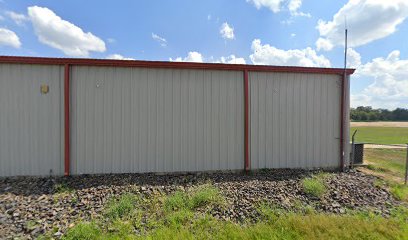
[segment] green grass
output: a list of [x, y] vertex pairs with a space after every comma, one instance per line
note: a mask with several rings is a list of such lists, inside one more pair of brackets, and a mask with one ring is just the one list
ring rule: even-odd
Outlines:
[[408, 186], [400, 184], [396, 184], [392, 186], [391, 187], [390, 192], [392, 193], [395, 198], [399, 200], [408, 202]]
[[396, 199], [408, 202], [408, 186], [402, 185], [405, 173], [406, 149], [365, 149], [365, 157], [364, 161], [368, 164], [367, 168], [375, 172], [380, 173], [381, 180], [377, 181], [377, 185], [382, 187], [384, 186], [389, 189], [391, 193]]
[[[149, 231], [144, 234], [136, 234], [129, 223], [125, 222], [119, 223], [121, 231], [113, 232], [91, 223], [82, 223], [70, 229], [64, 239], [177, 239], [289, 239], [385, 239], [405, 239], [408, 234], [408, 210], [404, 209], [399, 209], [395, 211], [396, 215], [387, 219], [371, 214], [338, 215], [317, 213], [307, 214], [298, 214], [287, 212], [280, 212], [276, 215], [276, 210], [270, 209], [265, 216], [262, 217], [263, 220], [256, 223], [243, 225], [216, 219], [208, 215], [204, 215], [194, 218], [187, 216], [183, 217], [184, 221], [178, 221], [176, 224], [163, 222], [156, 228]], [[112, 225], [118, 225], [118, 223], [112, 223]]]
[[[270, 205], [266, 202], [260, 204], [257, 210], [260, 216], [258, 221], [253, 223], [246, 222], [241, 224], [214, 218], [210, 215], [209, 208], [214, 207], [220, 208], [226, 205], [225, 200], [219, 190], [209, 184], [190, 189], [185, 192], [179, 191], [169, 195], [161, 195], [144, 198], [139, 198], [131, 194], [127, 194], [107, 202], [105, 214], [114, 217], [96, 219], [92, 222], [81, 222], [69, 229], [62, 239], [69, 240], [83, 239], [88, 240], [105, 239], [109, 240], [130, 239], [255, 239], [368, 239], [405, 239], [408, 234], [408, 209], [404, 208], [396, 209], [390, 218], [384, 218], [373, 213], [363, 213], [343, 215], [325, 214], [314, 211], [304, 211], [300, 213], [290, 212]], [[318, 174], [309, 179], [323, 181], [328, 175]]]
[[302, 180], [302, 183], [303, 189], [305, 193], [319, 198], [323, 196], [327, 189], [324, 183], [324, 178], [325, 180], [326, 175], [318, 174], [319, 175], [315, 175], [310, 178], [306, 178]]
[[54, 192], [57, 193], [69, 193], [74, 191], [74, 189], [73, 189], [66, 184], [67, 183], [61, 182], [63, 183], [58, 183], [54, 185]]
[[350, 138], [356, 128], [358, 131], [355, 137], [355, 142], [365, 142], [383, 144], [403, 144], [408, 143], [408, 128], [396, 127], [350, 127]]
[[396, 181], [382, 179], [378, 179], [377, 181], [376, 179], [375, 185], [376, 187], [385, 188], [389, 189], [390, 193], [392, 194], [394, 198], [399, 199], [397, 200], [408, 202], [408, 186], [404, 185], [400, 183], [394, 182]]
[[188, 196], [185, 192], [179, 191], [177, 191], [168, 197], [166, 199], [164, 203], [164, 207], [166, 211], [171, 211], [176, 210], [187, 209], [188, 207]]
[[79, 239], [87, 240], [100, 239], [102, 235], [102, 231], [99, 228], [95, 223], [84, 222], [78, 224], [74, 227], [69, 230], [68, 232], [64, 237], [65, 240], [81, 240]]
[[181, 210], [173, 212], [167, 212], [167, 214], [164, 219], [166, 225], [172, 226], [178, 228], [176, 227], [181, 227], [181, 226], [186, 224], [193, 220], [194, 220], [195, 215], [193, 211], [188, 209], [185, 209]]
[[189, 193], [178, 191], [166, 198], [164, 204], [165, 210], [169, 211], [176, 210], [192, 210], [208, 205], [215, 205], [213, 204], [223, 205], [224, 200], [219, 190], [209, 184], [204, 184], [192, 189]]
[[189, 206], [193, 209], [199, 208], [208, 205], [217, 205], [215, 204], [222, 205], [224, 201], [224, 200], [219, 189], [218, 189], [214, 187], [209, 184], [204, 184], [206, 185], [201, 185], [196, 188], [192, 191], [189, 203]]
[[406, 155], [406, 149], [364, 149], [364, 160], [368, 165], [370, 169], [382, 172], [389, 174], [393, 176], [397, 176], [403, 178], [405, 173]]
[[106, 216], [112, 219], [121, 218], [125, 217], [130, 215], [136, 207], [137, 199], [138, 198], [134, 195], [129, 193], [123, 195], [117, 199], [114, 199], [110, 200], [106, 208], [105, 212], [105, 216]]

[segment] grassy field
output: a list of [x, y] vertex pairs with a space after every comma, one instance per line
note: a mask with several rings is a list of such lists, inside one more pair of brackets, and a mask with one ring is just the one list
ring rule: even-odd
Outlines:
[[[364, 148], [364, 163], [367, 164], [368, 173], [378, 176], [382, 179], [381, 185], [384, 185], [388, 187], [395, 198], [408, 202], [408, 187], [402, 184], [404, 182], [406, 155], [406, 149], [367, 148]], [[403, 144], [408, 143], [408, 122], [351, 122], [350, 135], [357, 129], [356, 142], [363, 142], [383, 144]]]
[[355, 138], [355, 142], [365, 142], [383, 144], [403, 144], [408, 143], [408, 128], [398, 127], [370, 127], [363, 126], [359, 127], [350, 127], [350, 138], [356, 128], [358, 131]]
[[404, 177], [405, 171], [406, 153], [406, 149], [365, 149], [364, 153], [365, 155], [365, 161], [370, 167], [374, 168], [378, 171], [384, 172], [388, 174], [402, 178]]
[[[364, 163], [367, 164], [367, 168], [372, 172], [369, 172], [383, 179], [381, 185], [384, 185], [388, 187], [395, 198], [408, 202], [408, 186], [403, 185], [405, 173], [406, 155], [406, 149], [365, 148], [364, 153]], [[394, 123], [393, 127], [387, 126], [377, 126], [382, 124], [380, 123], [372, 124], [369, 126], [365, 126], [363, 122], [357, 126], [351, 127], [351, 135], [357, 128], [356, 142], [364, 142], [384, 144], [404, 144], [408, 142], [408, 127], [395, 127]]]
[[371, 171], [370, 173], [379, 177], [383, 180], [378, 184], [385, 186], [389, 188], [394, 197], [400, 200], [408, 202], [408, 186], [403, 185], [404, 181], [405, 171], [406, 153], [406, 149], [370, 149], [364, 149], [364, 163], [367, 164], [367, 168]]
[[[230, 221], [216, 219], [204, 210], [212, 206], [227, 209], [226, 201], [219, 190], [209, 185], [204, 185], [189, 193], [183, 192], [176, 192], [161, 198], [145, 198], [131, 194], [125, 194], [117, 199], [111, 199], [105, 207], [104, 215], [89, 222], [80, 222], [70, 229], [63, 239], [70, 240], [83, 239], [87, 240], [100, 239], [405, 239], [408, 234], [408, 209], [403, 207], [393, 210], [391, 218], [386, 218], [367, 212], [351, 213], [343, 215], [325, 214], [316, 212], [312, 210], [302, 213], [289, 212], [282, 209], [278, 209], [266, 203], [260, 203], [257, 210], [259, 214], [259, 221], [255, 222], [234, 223]], [[43, 239], [53, 238], [51, 233], [43, 237]]]

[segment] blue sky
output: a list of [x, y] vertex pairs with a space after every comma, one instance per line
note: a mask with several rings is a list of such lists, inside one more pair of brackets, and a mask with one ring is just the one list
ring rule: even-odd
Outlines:
[[408, 45], [406, 39], [408, 35], [408, 1], [404, 0], [385, 1], [379, 0], [347, 0], [343, 1], [331, 0], [322, 1], [302, 0], [219, 0], [191, 1], [184, 0], [162, 1], [157, 0], [143, 1], [120, 0], [116, 1], [73, 0], [67, 1], [34, 1], [0, 0], [0, 55], [106, 58], [148, 60], [213, 62], [326, 67], [342, 67], [344, 46], [343, 41], [344, 21], [346, 17], [349, 30], [349, 65], [358, 69], [352, 79], [352, 106], [363, 105], [387, 108], [408, 107]]

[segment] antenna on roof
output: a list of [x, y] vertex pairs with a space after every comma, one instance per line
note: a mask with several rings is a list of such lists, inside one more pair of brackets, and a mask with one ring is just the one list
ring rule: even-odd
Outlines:
[[347, 48], [348, 41], [347, 43], [348, 34], [347, 23], [347, 19], [345, 15], [345, 44], [344, 59], [344, 67], [345, 73], [346, 75], [347, 61], [347, 49], [348, 47]]
[[[346, 15], [345, 18], [345, 42], [344, 61], [344, 73], [342, 82], [341, 93], [341, 102], [343, 103], [345, 99], [345, 87], [347, 76], [347, 26]], [[341, 171], [342, 171], [346, 170], [343, 168], [345, 167], [344, 163], [345, 153], [343, 145], [344, 144], [343, 121], [345, 121], [345, 110], [343, 105], [342, 103], [341, 110], [341, 122], [342, 122], [340, 139], [341, 143]], [[346, 122], [348, 120], [347, 118]]]

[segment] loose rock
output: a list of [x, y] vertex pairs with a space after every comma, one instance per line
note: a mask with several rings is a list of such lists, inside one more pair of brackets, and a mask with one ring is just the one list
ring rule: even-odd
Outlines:
[[[390, 209], [403, 203], [394, 199], [388, 191], [374, 186], [376, 178], [359, 172], [339, 173], [332, 174], [325, 180], [327, 191], [321, 198], [314, 198], [304, 193], [301, 182], [304, 177], [310, 176], [313, 172], [294, 170], [271, 170], [258, 172], [250, 175], [239, 173], [223, 172], [225, 173], [175, 174], [164, 175], [144, 174], [88, 175], [52, 178], [40, 178], [18, 177], [0, 179], [0, 239], [11, 239], [16, 236], [25, 239], [34, 239], [41, 234], [49, 232], [53, 229], [59, 229], [52, 237], [59, 238], [78, 220], [87, 220], [102, 213], [105, 203], [111, 198], [127, 192], [131, 192], [146, 197], [151, 197], [171, 193], [175, 191], [185, 191], [193, 186], [209, 182], [220, 189], [229, 205], [227, 210], [216, 206], [208, 211], [216, 218], [238, 222], [245, 221], [257, 221], [259, 217], [257, 207], [262, 201], [288, 210], [301, 211], [298, 206], [308, 206], [318, 211], [342, 214], [347, 213], [346, 209], [357, 210], [370, 210], [387, 217], [390, 213]], [[57, 192], [55, 187], [62, 184], [72, 191]]]

